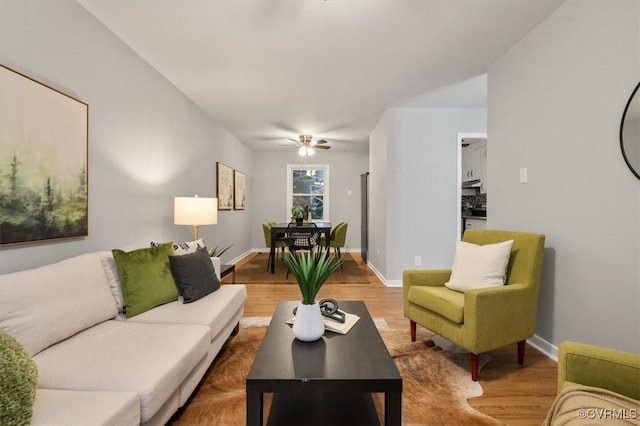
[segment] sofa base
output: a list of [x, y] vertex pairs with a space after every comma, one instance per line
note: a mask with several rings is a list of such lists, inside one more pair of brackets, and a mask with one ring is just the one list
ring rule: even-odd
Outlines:
[[88, 391], [37, 389], [31, 426], [37, 426], [54, 425], [83, 426], [91, 424], [110, 426], [134, 426], [140, 424], [140, 403], [136, 392]]

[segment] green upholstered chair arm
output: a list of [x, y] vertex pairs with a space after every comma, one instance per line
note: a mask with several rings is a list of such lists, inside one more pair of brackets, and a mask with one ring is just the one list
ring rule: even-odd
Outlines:
[[470, 348], [475, 348], [474, 352], [479, 353], [509, 343], [525, 339], [533, 335], [535, 330], [536, 304], [531, 301], [535, 294], [530, 287], [520, 283], [514, 283], [503, 286], [469, 290], [465, 292], [464, 324], [468, 329], [467, 337], [474, 340], [467, 342]]
[[403, 287], [408, 287], [416, 285], [421, 286], [442, 286], [449, 280], [451, 273], [451, 269], [435, 270], [415, 269], [411, 270], [403, 270]]
[[559, 346], [558, 359], [558, 392], [568, 387], [576, 385], [583, 385], [602, 388], [627, 396], [640, 401], [640, 355], [576, 342], [562, 341]]

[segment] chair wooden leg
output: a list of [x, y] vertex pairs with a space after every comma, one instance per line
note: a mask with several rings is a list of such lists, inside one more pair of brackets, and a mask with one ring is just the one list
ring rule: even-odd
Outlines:
[[414, 342], [416, 341], [416, 324], [414, 321], [410, 320], [410, 331], [411, 341]]
[[470, 361], [471, 361], [470, 365], [471, 371], [472, 381], [476, 381], [478, 380], [479, 360], [479, 354], [471, 353], [470, 354]]
[[525, 350], [526, 344], [525, 346], [526, 341], [522, 340], [517, 342], [518, 348], [518, 361], [519, 365], [523, 365], [524, 363]]

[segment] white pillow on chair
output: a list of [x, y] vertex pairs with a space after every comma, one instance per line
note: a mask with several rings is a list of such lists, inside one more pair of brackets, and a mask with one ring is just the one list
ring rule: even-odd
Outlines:
[[462, 241], [457, 242], [450, 280], [444, 285], [450, 289], [462, 292], [472, 289], [501, 286], [505, 283], [507, 266], [509, 261], [513, 240], [509, 240], [504, 242], [494, 244], [480, 245], [470, 243]]

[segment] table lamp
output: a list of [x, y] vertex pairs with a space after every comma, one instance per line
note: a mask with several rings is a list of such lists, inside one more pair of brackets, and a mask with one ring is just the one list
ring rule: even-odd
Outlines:
[[217, 198], [201, 197], [196, 196], [192, 197], [174, 197], [174, 224], [179, 225], [189, 225], [193, 226], [194, 241], [198, 239], [198, 229], [199, 225], [208, 225], [217, 223]]

